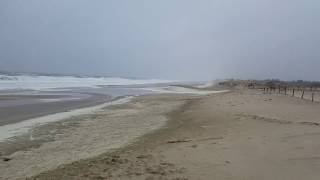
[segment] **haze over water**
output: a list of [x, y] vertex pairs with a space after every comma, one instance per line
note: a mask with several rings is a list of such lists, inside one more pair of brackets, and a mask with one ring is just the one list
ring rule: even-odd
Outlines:
[[88, 75], [99, 75], [115, 77], [133, 77], [141, 79], [171, 79], [194, 80], [208, 80], [226, 78], [250, 78], [255, 79], [278, 78], [288, 80], [317, 80], [320, 76], [318, 69], [320, 66], [319, 37], [320, 2], [315, 0], [258, 0], [213, 0], [170, 0], [152, 1], [138, 0], [134, 1], [128, 0], [89, 1], [81, 0], [55, 1], [39, 0], [18, 1], [4, 0], [0, 3], [0, 70], [24, 72], [37, 72], [71, 74]]

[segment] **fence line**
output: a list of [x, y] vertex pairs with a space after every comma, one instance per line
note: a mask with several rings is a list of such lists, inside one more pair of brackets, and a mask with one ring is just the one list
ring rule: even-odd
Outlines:
[[311, 87], [310, 88], [292, 87], [285, 87], [281, 86], [277, 87], [272, 87], [262, 86], [264, 87], [253, 88], [255, 89], [259, 89], [265, 92], [265, 93], [276, 94], [280, 94], [293, 97], [299, 98], [312, 101], [313, 102], [320, 102], [320, 89]]

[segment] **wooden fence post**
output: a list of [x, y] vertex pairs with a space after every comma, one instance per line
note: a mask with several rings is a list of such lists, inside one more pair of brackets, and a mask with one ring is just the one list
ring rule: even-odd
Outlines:
[[296, 96], [295, 95], [295, 89], [293, 89], [292, 93], [292, 97]]
[[304, 90], [303, 90], [301, 98], [302, 100], [304, 97]]
[[312, 102], [314, 102], [314, 92], [312, 92]]
[[287, 95], [287, 87], [285, 87], [285, 95]]

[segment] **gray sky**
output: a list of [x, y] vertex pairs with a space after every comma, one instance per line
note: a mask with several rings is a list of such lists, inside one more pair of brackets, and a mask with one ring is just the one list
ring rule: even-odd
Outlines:
[[69, 73], [146, 78], [181, 79], [190, 79], [241, 78], [272, 78], [320, 80], [320, 0], [314, 0], [93, 0], [0, 0], [0, 69], [10, 71], [28, 71], [58, 73]]

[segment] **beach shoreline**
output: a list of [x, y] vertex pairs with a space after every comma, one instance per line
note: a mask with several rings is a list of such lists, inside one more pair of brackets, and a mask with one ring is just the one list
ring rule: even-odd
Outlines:
[[[42, 92], [26, 92], [22, 91], [14, 94], [10, 94], [10, 92], [0, 95], [0, 119], [0, 126], [3, 126], [13, 124], [20, 123], [26, 120], [40, 117], [62, 112], [65, 112], [78, 109], [98, 105], [110, 101], [112, 101], [112, 97], [108, 95], [98, 94], [85, 94], [70, 92], [64, 92], [64, 91], [52, 93]], [[48, 93], [44, 95], [42, 93]]]
[[316, 180], [319, 176], [318, 161], [320, 145], [317, 140], [320, 134], [318, 118], [319, 104], [285, 96], [272, 95], [253, 90], [235, 90], [225, 93], [187, 98], [185, 103], [175, 110], [168, 113], [169, 120], [165, 127], [139, 138], [135, 143], [105, 154], [92, 158], [61, 166], [57, 169], [43, 173], [33, 178], [38, 179], [175, 179], [247, 179], [251, 180], [262, 179], [307, 179]]
[[93, 114], [97, 111], [104, 108], [109, 107], [107, 106], [117, 105], [129, 102], [132, 98], [132, 96], [128, 96], [126, 97], [119, 97], [101, 104], [80, 108], [68, 110], [63, 112], [54, 113], [43, 116], [37, 117], [31, 119], [27, 119], [23, 121], [17, 123], [4, 125], [0, 126], [0, 143], [6, 141], [7, 141], [15, 137], [20, 136], [27, 133], [33, 128], [50, 123], [53, 123], [58, 121], [62, 121], [66, 119], [69, 119], [74, 116], [77, 116]]
[[221, 90], [219, 91], [193, 89], [187, 86], [183, 88], [178, 86], [158, 86], [148, 85], [150, 86], [136, 88], [132, 86], [124, 87], [103, 87], [100, 89], [76, 89], [68, 91], [58, 91], [54, 94], [50, 91], [31, 92], [19, 91], [10, 93], [10, 91], [0, 95], [0, 118], [0, 143], [9, 140], [14, 140], [15, 137], [20, 136], [26, 133], [36, 126], [40, 126], [45, 124], [63, 120], [75, 116], [86, 114], [91, 114], [98, 110], [110, 105], [125, 103], [135, 96], [158, 94], [191, 94], [202, 95], [226, 92]]
[[[127, 144], [134, 142], [136, 138], [160, 128], [165, 125], [167, 119], [165, 114], [183, 104], [185, 95], [166, 95], [162, 98], [160, 94], [156, 95], [147, 95], [133, 98], [130, 102], [115, 104], [101, 108], [93, 114], [86, 114], [69, 118], [61, 121], [50, 123], [34, 128], [30, 132], [18, 137], [12, 141], [7, 141], [1, 144], [0, 149], [2, 152], [1, 159], [4, 161], [0, 163], [1, 178], [6, 179], [24, 179], [42, 172], [56, 168], [60, 165], [66, 164], [83, 159], [93, 157], [106, 152], [112, 151]], [[22, 170], [17, 173], [17, 169]]]
[[[44, 143], [28, 152], [14, 154], [5, 166], [7, 170], [2, 169], [3, 179], [127, 179], [237, 179], [307, 179], [316, 180], [320, 175], [317, 167], [320, 143], [316, 142], [320, 134], [318, 112], [320, 104], [287, 96], [266, 94], [261, 91], [242, 89], [234, 89], [230, 91], [216, 94], [199, 95], [181, 94], [163, 94], [147, 95], [136, 97], [128, 103], [107, 108], [92, 116], [79, 117], [66, 126], [57, 126], [53, 128], [64, 127], [55, 139]], [[45, 155], [54, 150], [59, 151], [66, 142], [73, 143], [72, 147], [63, 147], [64, 151], [72, 149], [78, 150], [67, 154], [61, 151], [48, 157]], [[38, 160], [34, 160], [35, 153], [44, 153], [42, 159], [48, 158], [48, 163], [44, 164]], [[22, 169], [31, 164], [24, 172], [13, 173], [16, 168]], [[115, 134], [105, 134], [112, 129], [112, 127], [118, 127]], [[117, 124], [103, 123], [107, 119]], [[60, 163], [54, 160], [54, 158], [60, 159]], [[106, 138], [114, 136], [113, 140]], [[78, 142], [71, 142], [80, 138]], [[120, 140], [124, 137], [129, 138]], [[92, 133], [84, 133], [88, 131]]]

